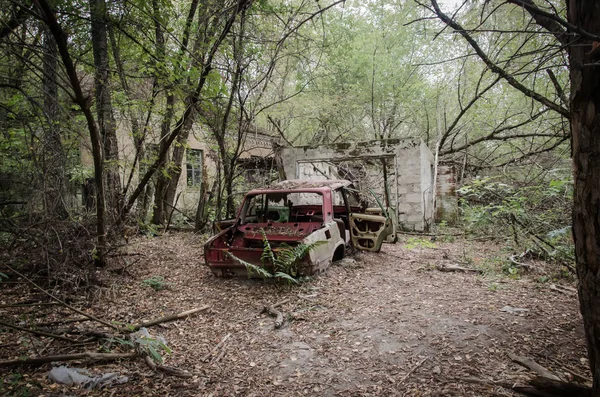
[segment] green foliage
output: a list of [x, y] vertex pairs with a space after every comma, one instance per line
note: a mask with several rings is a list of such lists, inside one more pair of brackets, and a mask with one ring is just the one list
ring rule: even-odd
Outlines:
[[9, 278], [7, 274], [0, 272], [0, 284], [4, 279], [8, 279]]
[[[299, 283], [298, 267], [311, 250], [320, 245], [326, 242], [320, 241], [308, 244], [300, 244], [293, 247], [283, 242], [278, 248], [273, 249], [264, 230], [260, 229], [263, 239], [263, 251], [261, 255], [261, 260], [262, 266], [258, 266], [243, 260], [230, 253], [230, 257], [245, 266], [250, 276], [254, 274], [266, 279], [271, 278], [291, 284], [295, 284]], [[264, 266], [269, 263], [273, 269], [270, 273]]]
[[163, 363], [162, 351], [166, 354], [172, 354], [172, 350], [167, 346], [166, 342], [163, 338], [159, 337], [155, 337], [151, 336], [148, 332], [141, 332], [145, 330], [142, 328], [135, 340], [135, 344], [137, 345], [139, 350], [143, 353], [147, 353], [151, 357], [153, 361], [159, 364]]
[[171, 283], [166, 282], [163, 276], [152, 276], [152, 277], [143, 281], [142, 284], [155, 290], [155, 291], [159, 291], [167, 289], [169, 289], [172, 287]]
[[[554, 178], [536, 183], [517, 183], [509, 184], [500, 182], [495, 178], [476, 178], [471, 183], [458, 190], [463, 221], [468, 232], [489, 236], [503, 240], [511, 245], [512, 250], [521, 252], [530, 249], [549, 259], [564, 263], [571, 263], [574, 257], [571, 230], [572, 181], [565, 175], [562, 179]], [[510, 274], [517, 272], [509, 266], [504, 270]]]

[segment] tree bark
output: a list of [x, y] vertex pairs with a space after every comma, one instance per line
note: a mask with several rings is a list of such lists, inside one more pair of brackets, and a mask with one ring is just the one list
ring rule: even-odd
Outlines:
[[94, 255], [94, 260], [97, 266], [103, 266], [106, 249], [105, 204], [103, 181], [103, 166], [102, 149], [100, 145], [100, 135], [93, 115], [90, 109], [89, 99], [84, 96], [79, 80], [75, 66], [69, 52], [67, 35], [58, 22], [55, 13], [47, 0], [34, 0], [35, 5], [39, 10], [44, 19], [56, 42], [60, 56], [62, 60], [71, 85], [73, 90], [75, 102], [79, 105], [85, 117], [90, 135], [94, 165], [94, 178], [96, 185], [96, 223], [97, 243]]
[[[166, 219], [168, 208], [173, 207], [178, 184], [181, 176], [183, 160], [186, 144], [196, 116], [196, 110], [192, 100], [192, 93], [184, 101], [184, 105], [191, 108], [191, 113], [189, 118], [185, 120], [185, 123], [173, 149], [172, 158], [171, 162], [167, 162], [167, 166], [164, 175], [159, 175], [155, 199], [155, 203], [156, 207], [153, 219], [155, 224], [163, 224]], [[179, 52], [177, 65], [179, 63], [186, 50], [190, 38], [191, 26], [196, 14], [199, 0], [192, 0], [187, 18], [182, 41]], [[198, 54], [194, 54], [195, 59], [201, 59]], [[196, 41], [199, 42], [201, 38], [197, 36]], [[198, 61], [196, 61], [194, 66], [198, 67]], [[174, 96], [170, 98], [174, 101]]]
[[[579, 37], [569, 48], [571, 87], [571, 122], [574, 186], [573, 229], [579, 286], [580, 309], [582, 314], [587, 342], [589, 360], [593, 378], [593, 396], [600, 396], [600, 170], [600, 76], [599, 57], [594, 53], [593, 46], [596, 42]], [[568, 22], [591, 34], [600, 34], [600, 3], [593, 0], [568, 0], [567, 5]]]
[[106, 194], [109, 214], [116, 215], [122, 206], [121, 187], [119, 168], [118, 144], [116, 130], [116, 122], [114, 116], [111, 97], [107, 24], [107, 6], [105, 0], [89, 0], [91, 24], [91, 35], [95, 68], [95, 94], [97, 115], [99, 130], [101, 135], [105, 166]]
[[44, 73], [43, 82], [44, 112], [48, 125], [44, 132], [43, 149], [44, 153], [43, 160], [44, 186], [44, 201], [47, 215], [61, 219], [67, 219], [68, 213], [64, 199], [66, 183], [66, 158], [60, 138], [60, 113], [59, 109], [57, 76], [58, 72], [58, 52], [55, 40], [50, 31], [46, 29], [44, 33], [43, 43], [44, 53], [43, 61]]

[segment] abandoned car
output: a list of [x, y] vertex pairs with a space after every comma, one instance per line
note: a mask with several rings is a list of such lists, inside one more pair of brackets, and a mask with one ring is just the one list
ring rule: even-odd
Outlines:
[[270, 264], [261, 262], [264, 246], [263, 235], [267, 238], [275, 254], [282, 243], [292, 246], [323, 241], [310, 251], [298, 268], [298, 275], [308, 276], [320, 273], [330, 266], [331, 262], [343, 258], [348, 250], [352, 248], [378, 252], [385, 238], [393, 232], [393, 224], [384, 209], [379, 210], [368, 209], [365, 201], [361, 201], [359, 196], [348, 180], [286, 180], [269, 187], [250, 191], [245, 196], [234, 220], [221, 222], [221, 231], [208, 240], [204, 248], [205, 262], [218, 277], [236, 274], [248, 274], [243, 261], [269, 269]]

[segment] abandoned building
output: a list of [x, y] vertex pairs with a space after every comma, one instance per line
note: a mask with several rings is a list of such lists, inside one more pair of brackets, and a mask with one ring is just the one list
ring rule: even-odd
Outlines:
[[434, 221], [434, 159], [430, 150], [419, 138], [414, 139], [394, 139], [298, 147], [283, 147], [278, 150], [279, 162], [285, 179], [346, 179], [352, 181], [357, 189], [362, 193], [372, 206], [384, 206], [394, 212], [393, 220], [398, 228], [421, 231], [428, 230]]

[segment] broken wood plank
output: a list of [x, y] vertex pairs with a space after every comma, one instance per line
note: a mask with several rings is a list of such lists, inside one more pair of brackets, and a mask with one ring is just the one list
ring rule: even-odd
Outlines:
[[192, 315], [206, 310], [210, 308], [210, 305], [206, 305], [204, 306], [179, 313], [167, 316], [135, 325], [128, 330], [132, 332], [137, 331], [141, 328], [147, 328], [156, 325], [180, 319], [186, 318]]
[[545, 378], [557, 381], [561, 381], [561, 379], [550, 371], [537, 363], [533, 360], [529, 358], [520, 356], [510, 353], [508, 353], [509, 358], [514, 362], [519, 364], [529, 369], [534, 372], [538, 375]]

